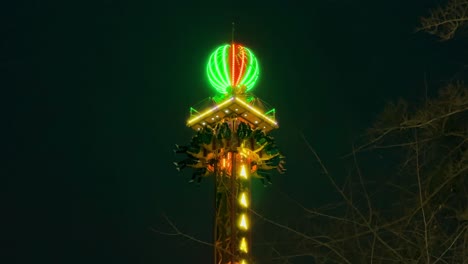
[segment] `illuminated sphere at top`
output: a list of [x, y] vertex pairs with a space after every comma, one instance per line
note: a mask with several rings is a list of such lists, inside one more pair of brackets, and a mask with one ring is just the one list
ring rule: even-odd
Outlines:
[[250, 91], [254, 87], [259, 75], [259, 67], [257, 59], [251, 50], [239, 44], [232, 43], [231, 45], [227, 44], [219, 47], [210, 55], [206, 71], [210, 83], [217, 92], [224, 94], [229, 94], [230, 89], [244, 87], [246, 92]]

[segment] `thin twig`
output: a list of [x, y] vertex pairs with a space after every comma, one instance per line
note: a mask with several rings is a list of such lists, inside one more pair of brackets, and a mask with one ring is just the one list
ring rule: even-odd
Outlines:
[[415, 148], [416, 160], [416, 171], [418, 183], [419, 191], [419, 198], [421, 206], [421, 210], [424, 224], [424, 234], [425, 244], [426, 256], [426, 260], [428, 264], [430, 263], [430, 259], [428, 241], [427, 224], [424, 206], [422, 206], [423, 202], [422, 187], [420, 174], [419, 161], [419, 148], [417, 130], [415, 130], [415, 136], [416, 144]]
[[313, 153], [317, 160], [319, 162], [328, 178], [331, 182], [335, 189], [339, 192], [342, 197], [348, 204], [362, 219], [371, 233], [373, 233], [382, 244], [390, 250], [393, 254], [399, 258], [401, 262], [406, 263], [404, 259], [398, 252], [382, 239], [376, 231], [366, 219], [362, 214], [360, 210], [356, 208], [354, 204], [352, 202], [337, 185], [335, 181], [333, 179], [328, 173], [328, 171], [322, 162], [318, 155], [308, 142], [307, 140], [301, 132], [301, 135], [304, 140], [306, 144]]
[[309, 209], [305, 207], [301, 204], [286, 194], [280, 191], [278, 191], [280, 194], [284, 196], [288, 199], [295, 203], [295, 204], [306, 212], [315, 215], [320, 216], [331, 219], [339, 221], [347, 222], [355, 224], [362, 226], [364, 226], [363, 224], [344, 218], [339, 217], [326, 214], [313, 210]]
[[466, 225], [459, 233], [454, 239], [447, 249], [435, 260], [433, 264], [435, 264], [440, 260], [442, 260], [442, 258], [455, 243], [462, 234], [468, 229], [468, 225]]
[[368, 208], [369, 212], [368, 221], [370, 224], [372, 221], [372, 213], [373, 213], [371, 204], [370, 199], [368, 194], [367, 189], [364, 184], [361, 171], [357, 161], [356, 153], [353, 145], [353, 158], [354, 162], [359, 178], [361, 186], [364, 192], [367, 203]]
[[205, 241], [203, 241], [180, 231], [174, 223], [164, 214], [163, 215], [163, 216], [167, 222], [172, 228], [174, 231], [174, 233], [170, 233], [157, 230], [151, 227], [149, 229], [153, 231], [154, 232], [164, 235], [171, 236], [179, 236], [184, 237], [188, 239], [196, 242], [202, 244], [212, 247], [214, 246], [213, 244]]
[[344, 261], [349, 264], [351, 264], [351, 262], [347, 259], [339, 252], [334, 248], [329, 245], [328, 244], [316, 239], [316, 238], [309, 236], [303, 233], [289, 227], [285, 225], [280, 224], [277, 222], [265, 217], [262, 215], [251, 209], [250, 210], [250, 211], [262, 220], [276, 226], [286, 230], [299, 236], [312, 241], [331, 250], [332, 251], [339, 257]]

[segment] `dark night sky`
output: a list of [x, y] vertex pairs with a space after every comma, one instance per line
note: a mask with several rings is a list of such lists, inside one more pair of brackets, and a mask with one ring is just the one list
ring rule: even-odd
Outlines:
[[[38, 1], [21, 2], [0, 8], [2, 53], [0, 59], [4, 113], [6, 164], [2, 170], [6, 172], [4, 221], [4, 255], [20, 263], [211, 263], [212, 248], [177, 237], [162, 236], [151, 232], [150, 227], [171, 232], [162, 216], [163, 212], [186, 233], [210, 242], [213, 210], [213, 179], [207, 179], [200, 186], [188, 185], [189, 172], [178, 174], [171, 163], [178, 158], [171, 152], [175, 143], [188, 143], [193, 132], [185, 126], [190, 106], [213, 94], [207, 83], [204, 71], [208, 55], [216, 46], [230, 41], [231, 22], [236, 21], [236, 40], [253, 49], [260, 62], [262, 71], [254, 94], [276, 107], [280, 128], [273, 133], [288, 162], [288, 174], [273, 178], [274, 185], [266, 189], [255, 183], [254, 208], [267, 216], [286, 223], [293, 214], [282, 202], [278, 192], [286, 193], [307, 206], [319, 206], [333, 200], [331, 188], [299, 136], [301, 130], [334, 174], [340, 176], [344, 170], [339, 157], [351, 149], [351, 145], [383, 108], [385, 102], [401, 97], [416, 101], [425, 95], [424, 73], [427, 73], [430, 96], [468, 62], [466, 38], [444, 43], [422, 33], [413, 33], [419, 18], [438, 1], [374, 1], [326, 0], [300, 7], [286, 1], [253, 3], [222, 1], [204, 5], [180, 1], [106, 1], [69, 3]], [[257, 243], [265, 243], [253, 230]]]

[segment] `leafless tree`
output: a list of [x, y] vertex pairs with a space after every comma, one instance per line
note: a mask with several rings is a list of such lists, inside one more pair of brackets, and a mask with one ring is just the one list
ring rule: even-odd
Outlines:
[[427, 17], [420, 17], [420, 26], [416, 29], [419, 31], [424, 31], [433, 35], [436, 35], [441, 41], [445, 41], [453, 38], [455, 33], [468, 24], [468, 0], [449, 0], [445, 6], [432, 9]]
[[[342, 197], [342, 202], [322, 209], [305, 208], [299, 203], [294, 202], [305, 211], [306, 216], [302, 227], [285, 225], [257, 214], [265, 222], [283, 231], [283, 237], [277, 240], [288, 243], [270, 245], [276, 256], [272, 256], [267, 263], [295, 263], [296, 258], [312, 258], [311, 263], [370, 263], [374, 264], [395, 263], [468, 263], [468, 88], [461, 84], [451, 84], [442, 90], [437, 98], [430, 99], [421, 106], [413, 107], [402, 100], [398, 103], [389, 105], [375, 124], [368, 132], [367, 143], [353, 150], [348, 157], [352, 160], [353, 171], [348, 180], [340, 186], [307, 140], [304, 138], [314, 158], [322, 168], [323, 175], [329, 178], [336, 191]], [[379, 175], [365, 175], [366, 167], [370, 164], [378, 169], [372, 170]], [[383, 157], [377, 162], [376, 156]]]
[[[366, 135], [365, 143], [355, 148], [347, 157], [352, 167], [346, 182], [339, 183], [335, 177], [306, 138], [303, 139], [311, 152], [311, 159], [320, 166], [323, 176], [329, 179], [342, 201], [319, 208], [306, 208], [282, 192], [283, 197], [295, 204], [302, 212], [302, 217], [295, 219], [273, 219], [259, 210], [252, 210], [253, 220], [272, 229], [268, 234], [274, 235], [267, 244], [253, 246], [267, 248], [270, 253], [260, 259], [258, 263], [305, 263], [298, 260], [307, 258], [308, 263], [359, 263], [384, 264], [389, 263], [468, 264], [468, 87], [459, 82], [443, 88], [435, 99], [428, 99], [418, 106], [414, 106], [402, 100], [388, 105]], [[181, 232], [175, 224], [168, 220], [173, 231], [160, 234], [182, 237], [209, 246], [213, 245]]]
[[[259, 263], [283, 264], [298, 263], [298, 259], [307, 258], [308, 263], [326, 264], [331, 263], [359, 263], [382, 264], [391, 263], [468, 264], [468, 87], [462, 83], [450, 83], [434, 98], [428, 98], [419, 105], [413, 105], [403, 100], [388, 104], [374, 124], [367, 132], [362, 144], [356, 146], [344, 160], [350, 162], [350, 173], [344, 182], [339, 182], [307, 139], [303, 137], [305, 143], [311, 151], [311, 158], [320, 166], [323, 176], [328, 178], [341, 201], [318, 208], [307, 208], [284, 193], [280, 194], [302, 211], [302, 217], [293, 223], [269, 217], [262, 212], [251, 210], [256, 222], [262, 222], [274, 230], [270, 242], [253, 246], [266, 248], [269, 252]], [[433, 9], [428, 17], [421, 18], [420, 30], [436, 35], [443, 41], [451, 39], [457, 31], [468, 24], [468, 0], [449, 0], [446, 6]], [[167, 219], [173, 231], [160, 234], [179, 236], [209, 246], [213, 245], [181, 232], [176, 225]]]

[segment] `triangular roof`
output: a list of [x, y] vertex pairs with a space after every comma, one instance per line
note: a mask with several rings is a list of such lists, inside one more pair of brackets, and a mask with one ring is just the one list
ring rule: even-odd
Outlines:
[[[197, 131], [208, 125], [214, 127], [214, 125], [226, 118], [237, 118], [251, 125], [252, 128], [260, 128], [266, 133], [274, 129], [278, 128], [278, 124], [275, 119], [275, 110], [271, 109], [265, 112], [265, 110], [251, 102], [252, 103], [247, 102], [245, 96], [232, 96], [201, 111], [196, 110], [192, 108], [191, 115], [187, 122], [187, 126]], [[257, 100], [253, 100], [254, 103]]]

